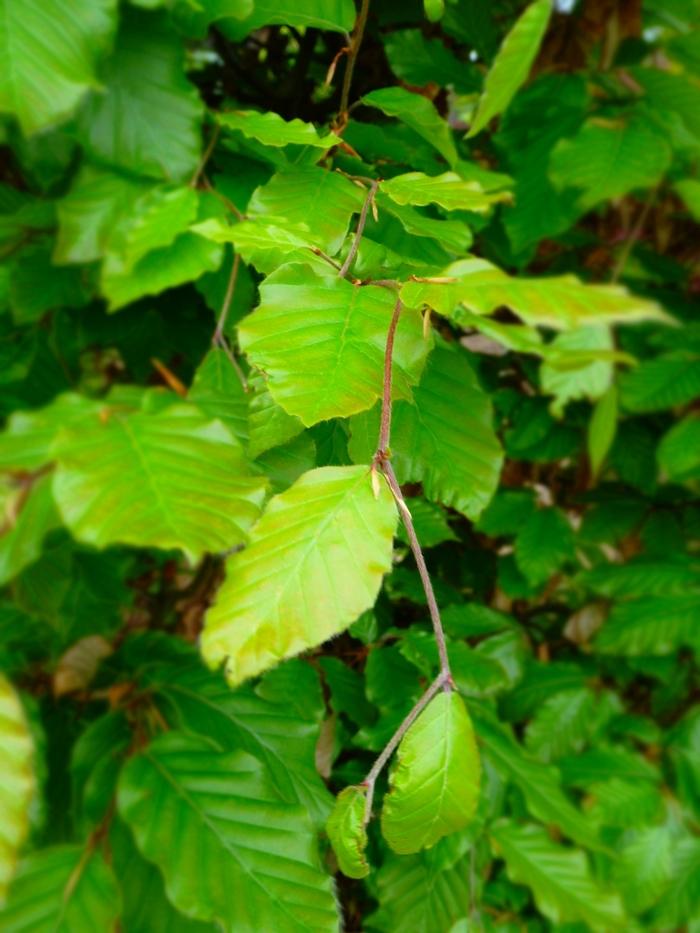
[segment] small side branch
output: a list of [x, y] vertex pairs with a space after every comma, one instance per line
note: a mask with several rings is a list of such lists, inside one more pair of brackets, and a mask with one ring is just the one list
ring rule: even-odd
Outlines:
[[369, 0], [362, 0], [361, 6], [349, 44], [348, 56], [342, 85], [339, 112], [337, 121], [338, 129], [342, 130], [347, 122], [349, 97], [357, 57], [362, 43], [369, 10]]
[[235, 253], [230, 274], [220, 314], [212, 339], [212, 345], [223, 350], [246, 391], [248, 387], [246, 378], [232, 351], [224, 334], [224, 330], [234, 294], [240, 265], [240, 255]]
[[364, 823], [367, 824], [371, 818], [371, 814], [376, 780], [395, 750], [410, 727], [445, 683], [445, 676], [442, 672], [427, 689], [407, 715], [377, 759], [362, 783], [367, 789], [365, 804]]
[[337, 275], [342, 279], [346, 276], [356, 257], [364, 230], [366, 224], [368, 212], [373, 202], [377, 192], [379, 181], [373, 180], [363, 204], [353, 242], [347, 257]]

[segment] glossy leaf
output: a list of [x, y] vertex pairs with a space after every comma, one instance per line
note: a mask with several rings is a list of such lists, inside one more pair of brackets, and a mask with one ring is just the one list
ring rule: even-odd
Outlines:
[[617, 388], [612, 386], [598, 401], [594, 408], [589, 426], [587, 439], [589, 460], [593, 476], [597, 476], [605, 460], [614, 439], [617, 426], [618, 408], [618, 395]]
[[8, 887], [15, 872], [18, 854], [29, 830], [29, 807], [36, 790], [34, 770], [34, 748], [25, 713], [19, 698], [11, 683], [4, 675], [0, 675], [0, 740], [4, 751], [0, 768], [0, 802], [3, 815], [2, 829], [0, 833], [0, 906], [4, 903]]
[[460, 696], [453, 691], [438, 693], [405, 734], [397, 751], [397, 762], [390, 778], [390, 790], [384, 801], [381, 823], [383, 835], [393, 850], [401, 854], [410, 854], [432, 846], [442, 837], [466, 827], [473, 818], [478, 799], [480, 780], [480, 763], [470, 718]]
[[700, 418], [688, 416], [673, 427], [663, 438], [659, 447], [657, 455], [660, 466], [672, 480], [682, 480], [697, 476], [700, 469]]
[[223, 663], [229, 680], [233, 685], [276, 664], [281, 660], [316, 646], [341, 631], [374, 603], [383, 574], [389, 569], [396, 512], [387, 487], [380, 487], [380, 497], [375, 500], [367, 466], [318, 468], [304, 475], [287, 491], [273, 498], [252, 533], [250, 547], [228, 559], [225, 581], [207, 615], [202, 641], [202, 653], [212, 667]]
[[519, 88], [527, 78], [547, 28], [552, 8], [551, 0], [535, 0], [523, 13], [506, 36], [486, 78], [483, 91], [474, 117], [468, 135], [473, 136], [481, 132], [491, 119], [505, 111]]
[[460, 323], [461, 306], [477, 314], [490, 314], [503, 305], [508, 307], [527, 323], [563, 330], [589, 324], [619, 321], [623, 323], [664, 317], [660, 307], [650, 300], [636, 297], [620, 286], [584, 284], [574, 276], [543, 278], [510, 277], [482, 259], [470, 259], [456, 263], [445, 271], [446, 282], [408, 283], [401, 290], [402, 299], [410, 308], [426, 305]]
[[[285, 266], [267, 277], [261, 289], [261, 304], [239, 327], [240, 342], [250, 361], [269, 376], [268, 386], [273, 397], [287, 412], [300, 418], [308, 426], [329, 418], [347, 416], [370, 407], [381, 394], [386, 335], [396, 299], [390, 290], [375, 286], [353, 285], [332, 272], [324, 275], [314, 273], [307, 265]], [[422, 337], [422, 326], [419, 317], [406, 313], [402, 318], [397, 332], [394, 359], [394, 393], [397, 398], [410, 398], [410, 387], [419, 377], [429, 345]], [[281, 330], [285, 331], [285, 340], [280, 339]]]
[[680, 352], [672, 355], [665, 355], [653, 360], [645, 361], [624, 375], [620, 381], [621, 401], [625, 409], [634, 412], [652, 412], [687, 403], [700, 396], [700, 357], [692, 354]]
[[391, 87], [371, 91], [361, 99], [364, 104], [378, 109], [388, 116], [397, 118], [423, 138], [440, 153], [451, 168], [456, 165], [458, 158], [456, 148], [447, 122], [442, 119], [431, 102], [420, 95], [412, 93], [400, 87]]
[[215, 920], [227, 931], [254, 931], [279, 927], [290, 930], [336, 931], [339, 923], [330, 879], [322, 873], [310, 824], [302, 810], [281, 801], [259, 762], [243, 752], [225, 754], [213, 750], [208, 742], [172, 732], [161, 736], [130, 761], [121, 775], [118, 794], [119, 812], [129, 825], [143, 855], [162, 870], [169, 899], [186, 915], [201, 920]]
[[42, 476], [26, 496], [21, 490], [13, 491], [6, 505], [6, 518], [4, 527], [0, 527], [0, 584], [5, 584], [40, 556], [44, 538], [49, 532], [60, 525], [60, 520], [51, 490], [51, 480], [49, 476]]
[[66, 429], [59, 437], [55, 450], [58, 466], [53, 485], [56, 502], [64, 521], [78, 539], [102, 548], [117, 542], [146, 546], [182, 549], [193, 560], [206, 551], [223, 551], [246, 540], [248, 530], [259, 514], [265, 494], [265, 481], [252, 475], [242, 448], [220, 421], [211, 421], [194, 406], [179, 403], [156, 415], [141, 413], [126, 415], [108, 408], [79, 429]]
[[10, 0], [3, 0], [0, 10], [0, 47], [4, 63], [0, 86], [0, 112], [15, 114], [25, 134], [35, 133], [70, 117], [87, 90], [99, 86], [97, 67], [100, 57], [108, 51], [116, 28], [117, 11], [115, 0], [32, 0], [28, 0], [20, 5]]
[[358, 879], [365, 877], [370, 873], [366, 857], [367, 835], [364, 824], [366, 792], [363, 788], [355, 786], [346, 788], [338, 795], [334, 808], [326, 824], [326, 830], [337, 858], [340, 869], [347, 877]]
[[339, 141], [333, 133], [321, 135], [312, 124], [296, 119], [287, 121], [273, 112], [263, 113], [252, 111], [237, 110], [224, 112], [218, 116], [219, 122], [225, 129], [234, 130], [246, 137], [254, 139], [268, 146], [279, 147], [290, 145], [309, 146], [321, 149], [328, 149]]
[[338, 251], [347, 232], [351, 216], [361, 209], [364, 199], [363, 190], [341, 175], [316, 167], [310, 166], [275, 174], [268, 183], [256, 190], [246, 211], [250, 218], [270, 216], [287, 220], [291, 225], [306, 224], [313, 230], [314, 241], [327, 252], [334, 256]]
[[381, 190], [399, 205], [424, 205], [435, 203], [448, 210], [465, 210], [481, 213], [487, 212], [497, 201], [509, 200], [509, 194], [501, 192], [486, 193], [476, 181], [466, 181], [454, 172], [446, 172], [439, 176], [431, 177], [419, 172], [414, 172], [403, 175], [399, 175], [381, 183]]
[[226, 30], [234, 40], [239, 40], [260, 27], [269, 24], [288, 24], [293, 26], [314, 27], [324, 30], [347, 33], [351, 32], [355, 16], [355, 11], [351, 0], [306, 0], [301, 6], [294, 0], [255, 0], [252, 14], [240, 24], [234, 23]]

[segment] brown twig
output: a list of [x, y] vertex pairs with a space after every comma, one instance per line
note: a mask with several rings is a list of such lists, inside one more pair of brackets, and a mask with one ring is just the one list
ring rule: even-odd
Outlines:
[[201, 176], [212, 154], [218, 140], [221, 127], [217, 122], [206, 147], [189, 183], [189, 187], [196, 188], [199, 182]]
[[341, 96], [338, 117], [336, 122], [337, 130], [342, 131], [347, 122], [349, 97], [356, 60], [362, 43], [369, 10], [369, 0], [362, 0], [360, 9], [351, 37], [341, 92]]
[[240, 263], [240, 255], [235, 253], [230, 274], [220, 314], [212, 339], [212, 345], [221, 348], [226, 354], [228, 359], [241, 382], [245, 391], [249, 390], [247, 380], [230, 347], [224, 333], [224, 329], [235, 290]]
[[376, 180], [373, 180], [364, 202], [361, 210], [355, 235], [349, 252], [347, 257], [337, 275], [342, 279], [346, 276], [356, 257], [367, 220], [367, 216], [371, 205], [375, 198], [379, 182]]
[[384, 476], [398, 506], [425, 593], [438, 650], [441, 674], [445, 688], [449, 691], [453, 684], [442, 623], [432, 584], [421, 547], [417, 537], [410, 512], [407, 506], [391, 463], [389, 446], [392, 411], [392, 379], [394, 339], [402, 307], [401, 299], [397, 299], [388, 330], [385, 352], [380, 429], [377, 449], [373, 461], [373, 469], [380, 469]]
[[444, 684], [446, 675], [442, 671], [416, 703], [402, 722], [386, 746], [378, 757], [362, 783], [367, 789], [365, 804], [364, 821], [365, 825], [370, 821], [375, 787], [377, 778], [404, 736], [411, 726]]

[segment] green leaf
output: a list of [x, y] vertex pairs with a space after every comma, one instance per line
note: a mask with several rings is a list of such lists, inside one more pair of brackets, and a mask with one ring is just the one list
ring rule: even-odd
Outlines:
[[585, 284], [572, 275], [543, 278], [511, 277], [484, 260], [472, 258], [455, 263], [445, 271], [445, 277], [455, 279], [447, 282], [409, 282], [401, 288], [401, 297], [407, 306], [417, 308], [425, 305], [461, 324], [461, 306], [477, 314], [490, 314], [503, 306], [508, 307], [527, 323], [562, 330], [588, 324], [610, 322], [631, 323], [648, 319], [667, 319], [658, 305], [652, 301], [634, 296], [621, 286]]
[[[270, 672], [255, 688], [247, 685], [232, 691], [222, 676], [206, 670], [198, 657], [187, 652], [177, 664], [157, 662], [145, 670], [141, 681], [152, 689], [167, 721], [186, 732], [207, 736], [225, 751], [244, 750], [261, 761], [274, 779], [276, 789], [285, 800], [302, 806], [320, 826], [326, 818], [331, 807], [331, 797], [316, 770], [314, 755], [324, 708], [316, 671], [295, 659]], [[303, 695], [304, 707], [290, 702], [290, 696]]]
[[515, 546], [515, 556], [519, 569], [535, 585], [544, 583], [561, 567], [564, 562], [573, 557], [573, 531], [565, 515], [557, 508], [542, 508], [532, 513], [518, 533]]
[[588, 736], [594, 720], [595, 695], [585, 687], [555, 693], [547, 697], [535, 712], [525, 731], [525, 743], [529, 751], [536, 757], [544, 761], [553, 761], [567, 753], [580, 751]]
[[646, 910], [656, 902], [672, 880], [672, 868], [673, 838], [667, 826], [645, 827], [632, 832], [632, 837], [624, 844], [615, 873], [615, 879], [628, 909], [636, 914]]
[[697, 924], [698, 916], [698, 904], [700, 900], [700, 844], [696, 836], [686, 836], [673, 843], [671, 882], [652, 914], [651, 923], [662, 929], [679, 927], [689, 918]]
[[2, 739], [3, 753], [0, 768], [0, 806], [3, 816], [2, 831], [0, 835], [0, 906], [4, 904], [8, 886], [15, 872], [18, 853], [27, 835], [29, 827], [29, 807], [36, 790], [34, 770], [34, 746], [23, 707], [11, 683], [4, 675], [0, 673], [0, 735]]
[[443, 836], [465, 828], [473, 819], [478, 800], [480, 783], [480, 763], [472, 726], [467, 710], [459, 694], [452, 691], [437, 694], [408, 730], [399, 745], [396, 764], [390, 776], [390, 790], [384, 801], [381, 819], [382, 833], [393, 850], [400, 854], [410, 854], [432, 846]]
[[650, 654], [666, 655], [674, 652], [683, 645], [694, 646], [696, 651], [700, 650], [697, 628], [697, 615], [700, 610], [700, 593], [680, 595], [647, 596], [614, 605], [595, 642], [596, 649], [604, 653], [634, 656]]
[[[84, 306], [89, 299], [91, 292], [88, 278], [75, 268], [56, 267], [52, 261], [49, 244], [40, 244], [22, 251], [10, 271], [8, 297], [13, 319], [19, 325], [35, 323], [49, 311], [55, 311], [62, 308], [78, 308]], [[41, 288], [36, 287], [38, 280], [43, 284]]]
[[602, 201], [614, 199], [640, 188], [655, 186], [667, 169], [671, 160], [671, 150], [661, 132], [646, 120], [638, 118], [621, 123], [592, 120], [587, 122], [574, 137], [560, 141], [552, 152], [550, 164], [550, 177], [559, 188], [572, 187], [580, 191], [577, 202], [581, 210], [586, 211]]
[[[556, 396], [551, 408], [555, 417], [561, 417], [568, 402], [579, 398], [598, 399], [609, 389], [614, 375], [614, 363], [603, 354], [611, 354], [614, 348], [609, 326], [589, 326], [561, 333], [546, 347], [546, 354], [540, 372], [541, 387], [544, 392]], [[600, 360], [595, 358], [598, 351], [602, 351]], [[577, 365], [579, 350], [582, 357], [581, 362]], [[592, 358], [587, 358], [589, 352]]]
[[456, 253], [463, 253], [472, 243], [472, 235], [468, 225], [459, 220], [439, 220], [418, 211], [406, 205], [401, 205], [382, 195], [380, 190], [377, 202], [380, 208], [386, 210], [398, 220], [407, 232], [413, 236], [432, 238], [447, 250]]
[[618, 895], [605, 892], [592, 877], [584, 853], [579, 850], [566, 848], [553, 842], [544, 829], [534, 825], [520, 825], [504, 820], [494, 824], [489, 833], [498, 853], [504, 858], [509, 876], [515, 882], [527, 885], [532, 891], [539, 910], [554, 923], [582, 922], [593, 930], [605, 931], [629, 928], [629, 922], [625, 916]]
[[700, 222], [700, 180], [692, 178], [687, 178], [674, 183], [674, 189], [684, 202], [691, 215], [696, 222]]
[[474, 707], [472, 711], [477, 735], [483, 744], [483, 751], [498, 771], [514, 783], [523, 794], [528, 809], [532, 816], [546, 824], [556, 825], [567, 837], [591, 849], [602, 849], [597, 829], [571, 802], [562, 789], [558, 770], [529, 757], [510, 733], [495, 720], [492, 713], [487, 713]]
[[246, 213], [250, 218], [270, 216], [287, 220], [293, 226], [306, 223], [313, 231], [314, 241], [329, 254], [334, 255], [339, 251], [347, 232], [351, 215], [361, 209], [364, 199], [363, 190], [342, 175], [313, 166], [306, 166], [287, 170], [276, 174], [253, 194]]
[[31, 134], [67, 119], [88, 89], [99, 87], [97, 67], [102, 57], [109, 49], [116, 26], [117, 3], [113, 0], [28, 0], [19, 5], [12, 0], [2, 0], [0, 7], [0, 47], [4, 64], [0, 84], [0, 112], [15, 114], [25, 135]]
[[[421, 482], [427, 498], [457, 509], [469, 518], [477, 517], [490, 500], [496, 488], [502, 463], [502, 452], [492, 427], [492, 411], [489, 399], [479, 386], [475, 375], [464, 354], [439, 346], [430, 357], [420, 384], [414, 391], [414, 403], [402, 402], [394, 404], [392, 422], [392, 460], [400, 482]], [[350, 451], [355, 460], [371, 459], [379, 429], [379, 411], [375, 411], [353, 418]]]
[[151, 933], [216, 933], [221, 929], [214, 925], [193, 920], [178, 912], [166, 896], [163, 878], [157, 867], [144, 859], [137, 848], [130, 831], [120, 819], [114, 819], [111, 825], [109, 841], [115, 869], [118, 878], [123, 901], [123, 909], [120, 919], [123, 929]]
[[155, 295], [170, 288], [197, 280], [206, 272], [216, 270], [221, 263], [223, 251], [220, 245], [206, 240], [194, 233], [187, 232], [178, 236], [170, 246], [154, 250], [142, 258], [132, 270], [126, 270], [118, 255], [110, 254], [103, 266], [101, 278], [101, 290], [109, 302], [109, 310], [116, 310], [146, 295]]
[[[406, 502], [412, 517], [415, 530], [423, 549], [434, 547], [446, 541], [454, 541], [459, 540], [448, 523], [446, 511], [438, 505], [432, 503], [421, 497], [406, 497]], [[404, 526], [399, 526], [398, 536], [405, 544], [409, 544]]]
[[452, 923], [466, 914], [473, 897], [470, 857], [457, 848], [458, 858], [449, 858], [447, 846], [455, 847], [450, 836], [431, 849], [414, 856], [399, 857], [389, 854], [377, 875], [377, 898], [381, 908], [371, 918], [371, 927], [386, 933], [432, 933], [450, 930]]
[[352, 0], [307, 0], [301, 5], [295, 0], [255, 0], [253, 13], [241, 23], [226, 21], [226, 34], [234, 41], [239, 41], [251, 32], [265, 25], [278, 24], [305, 27], [315, 27], [322, 30], [345, 33], [351, 32], [355, 18], [355, 10]]
[[133, 172], [171, 180], [187, 180], [197, 167], [201, 147], [200, 126], [203, 108], [195, 89], [186, 79], [183, 67], [183, 46], [162, 15], [130, 10], [125, 8], [115, 51], [104, 70], [105, 92], [91, 95], [82, 110], [78, 121], [82, 142], [97, 159]]
[[240, 376], [234, 369], [225, 351], [217, 346], [209, 351], [197, 370], [187, 398], [211, 418], [217, 418], [225, 424], [233, 435], [244, 445], [248, 442], [249, 430], [249, 396], [244, 389]]
[[597, 477], [612, 445], [617, 428], [618, 410], [618, 392], [616, 386], [611, 386], [598, 401], [593, 410], [593, 414], [589, 423], [587, 438], [587, 447], [592, 477]]
[[114, 230], [123, 218], [130, 215], [135, 203], [150, 187], [150, 183], [143, 179], [139, 179], [94, 167], [88, 164], [81, 168], [67, 194], [56, 203], [59, 226], [53, 257], [56, 263], [87, 263], [103, 258]]
[[411, 204], [421, 206], [434, 203], [448, 210], [466, 210], [478, 213], [488, 212], [493, 204], [510, 198], [509, 192], [485, 192], [477, 181], [466, 181], [454, 172], [446, 172], [438, 176], [431, 177], [420, 172], [413, 172], [399, 175], [381, 183], [380, 189], [399, 205]]
[[[316, 247], [314, 235], [307, 225], [289, 225], [282, 219], [262, 219], [248, 220], [229, 226], [218, 219], [211, 218], [193, 225], [191, 231], [217, 244], [232, 243], [245, 262], [252, 264], [260, 272], [271, 273], [287, 263], [313, 263], [312, 250]], [[328, 267], [324, 261], [321, 267], [324, 272]]]
[[[381, 395], [386, 337], [395, 301], [393, 293], [383, 287], [354, 285], [332, 272], [314, 274], [309, 265], [287, 265], [266, 278], [260, 290], [261, 304], [239, 327], [240, 344], [253, 364], [268, 374], [270, 391], [274, 399], [289, 413], [297, 416], [308, 426], [333, 417], [344, 417], [370, 407]], [[397, 331], [394, 354], [394, 390], [396, 398], [411, 398], [410, 385], [419, 378], [429, 345], [423, 338], [420, 320], [416, 314], [406, 313], [402, 317]]]
[[131, 206], [128, 216], [123, 215], [115, 228], [109, 244], [110, 258], [114, 262], [118, 258], [120, 270], [124, 273], [132, 272], [136, 264], [151, 252], [167, 247], [174, 243], [179, 234], [185, 232], [198, 213], [198, 195], [191, 187], [157, 186], [148, 191]]
[[552, 7], [551, 0], [535, 0], [523, 13], [506, 36], [487, 75], [481, 97], [467, 137], [476, 136], [489, 122], [492, 118], [504, 112], [520, 87], [526, 80], [537, 54], [548, 25]]
[[182, 548], [192, 561], [207, 551], [224, 551], [246, 540], [248, 530], [259, 514], [264, 498], [265, 480], [252, 476], [242, 448], [220, 421], [211, 421], [192, 405], [178, 403], [161, 412], [126, 414], [108, 408], [78, 428], [62, 430], [54, 449], [59, 464], [54, 479], [54, 495], [64, 521], [77, 539], [101, 548], [119, 542], [144, 547]]
[[440, 116], [432, 103], [426, 98], [418, 94], [412, 93], [400, 87], [390, 87], [371, 91], [362, 98], [362, 103], [380, 110], [388, 116], [397, 118], [423, 138], [441, 154], [450, 167], [454, 167], [458, 160], [458, 155], [449, 125]]
[[290, 145], [309, 146], [323, 150], [327, 150], [338, 143], [338, 137], [332, 133], [321, 135], [313, 125], [298, 119], [287, 121], [274, 112], [261, 113], [253, 110], [238, 110], [218, 113], [218, 121], [225, 129], [237, 131], [245, 137], [254, 139], [266, 146], [279, 147]]
[[[41, 553], [44, 537], [52, 530], [60, 525], [60, 520], [51, 490], [51, 476], [42, 476], [30, 487], [26, 499], [21, 489], [17, 491], [13, 490], [6, 505], [6, 511], [9, 515], [0, 529], [0, 585], [3, 585], [16, 576], [27, 566], [37, 559]], [[17, 509], [19, 514], [12, 515]]]
[[330, 878], [322, 872], [310, 824], [301, 809], [282, 802], [260, 763], [244, 752], [226, 753], [214, 752], [208, 742], [172, 732], [159, 737], [126, 765], [119, 782], [118, 811], [130, 826], [142, 855], [157, 864], [164, 876], [167, 895], [180, 911], [192, 918], [217, 921], [227, 931], [287, 930], [292, 931], [337, 931], [338, 917]]
[[662, 439], [657, 452], [657, 458], [660, 466], [671, 480], [680, 481], [691, 478], [696, 477], [700, 471], [700, 418], [688, 415], [666, 433]]
[[365, 877], [369, 874], [370, 868], [366, 858], [367, 835], [364, 824], [364, 818], [367, 788], [352, 786], [344, 789], [337, 797], [334, 809], [330, 816], [326, 825], [326, 830], [337, 858], [340, 869], [347, 877], [358, 879]]
[[367, 466], [318, 468], [305, 474], [289, 490], [273, 498], [252, 533], [250, 547], [228, 559], [226, 580], [217, 595], [216, 605], [207, 613], [201, 645], [206, 663], [214, 667], [224, 662], [228, 680], [233, 685], [270, 667], [281, 660], [318, 645], [344, 629], [374, 603], [383, 575], [391, 566], [391, 544], [397, 518], [389, 490], [382, 484], [378, 499], [374, 498]]
[[662, 356], [642, 363], [622, 376], [620, 381], [621, 401], [624, 408], [633, 412], [652, 412], [684, 404], [700, 396], [700, 357], [681, 351], [676, 353]]
[[267, 380], [259, 373], [253, 372], [249, 379], [249, 386], [252, 391], [249, 395], [249, 453], [251, 457], [256, 458], [270, 449], [284, 444], [300, 434], [305, 429], [302, 421], [295, 416], [290, 415], [274, 401], [268, 387]]
[[0, 922], [5, 930], [15, 933], [94, 933], [98, 930], [114, 930], [120, 911], [120, 896], [114, 875], [97, 850], [89, 851], [78, 845], [61, 845], [35, 851], [21, 863], [13, 884], [5, 911], [0, 914]]
[[467, 93], [474, 90], [479, 85], [479, 76], [476, 68], [459, 59], [439, 38], [426, 38], [420, 29], [398, 29], [383, 36], [384, 49], [391, 68], [395, 75], [408, 84], [420, 87], [430, 83], [435, 83], [443, 86], [452, 85], [458, 93]]
[[445, 8], [444, 0], [424, 0], [424, 6], [426, 18], [432, 22], [436, 22], [440, 20], [444, 14]]

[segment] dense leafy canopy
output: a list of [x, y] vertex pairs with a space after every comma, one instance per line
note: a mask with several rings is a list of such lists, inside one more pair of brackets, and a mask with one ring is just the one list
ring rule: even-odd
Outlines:
[[363, 930], [369, 933], [700, 930], [700, 715], [697, 708], [700, 601], [700, 251], [700, 6], [697, 0], [303, 0], [0, 0], [0, 496], [0, 929], [16, 933], [214, 933]]

